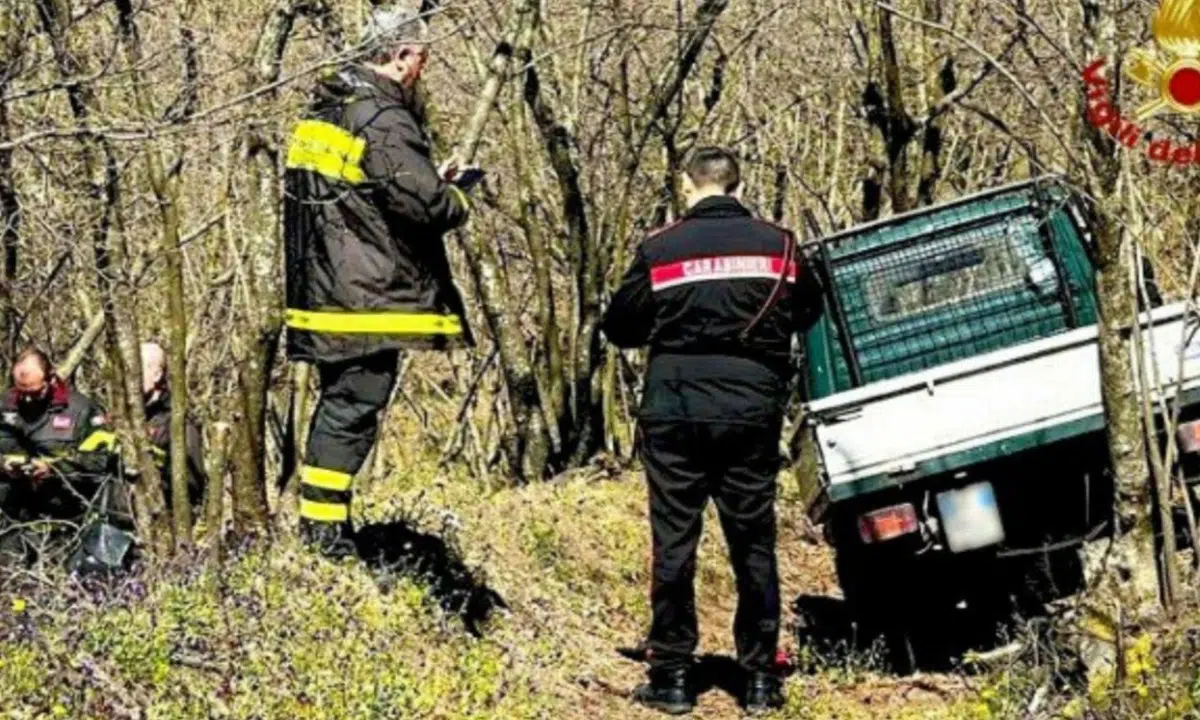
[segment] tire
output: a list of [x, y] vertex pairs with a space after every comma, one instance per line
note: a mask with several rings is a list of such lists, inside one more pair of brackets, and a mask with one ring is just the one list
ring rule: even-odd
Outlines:
[[910, 576], [915, 563], [901, 555], [880, 552], [860, 546], [843, 546], [836, 549], [835, 566], [849, 615], [857, 627], [855, 642], [859, 649], [867, 649], [881, 636], [887, 652], [887, 664], [899, 674], [907, 675], [916, 671], [918, 667], [917, 647], [914, 641], [914, 607], [910, 600], [915, 596], [911, 592], [896, 593], [896, 587], [906, 587], [899, 582]]

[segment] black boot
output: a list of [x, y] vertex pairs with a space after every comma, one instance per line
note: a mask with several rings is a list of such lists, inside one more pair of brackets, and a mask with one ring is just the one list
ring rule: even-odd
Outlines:
[[355, 555], [357, 551], [354, 542], [354, 532], [349, 523], [324, 522], [314, 521], [301, 518], [300, 523], [300, 535], [303, 542], [311, 549], [333, 559], [338, 559]]
[[686, 714], [693, 710], [696, 702], [696, 694], [690, 682], [688, 667], [665, 669], [651, 669], [648, 674], [650, 680], [636, 689], [633, 696], [635, 701], [645, 706], [673, 715]]
[[742, 699], [742, 707], [749, 713], [761, 713], [781, 708], [785, 705], [785, 700], [782, 690], [782, 680], [776, 675], [764, 672], [753, 672], [749, 674], [744, 695]]

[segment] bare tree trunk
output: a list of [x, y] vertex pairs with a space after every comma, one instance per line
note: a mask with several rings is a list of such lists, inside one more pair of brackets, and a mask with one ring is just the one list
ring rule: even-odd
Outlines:
[[[572, 461], [577, 464], [604, 443], [616, 409], [615, 396], [617, 363], [615, 346], [600, 348], [599, 331], [601, 295], [605, 290], [604, 276], [608, 268], [616, 268], [616, 278], [624, 272], [631, 241], [632, 212], [630, 200], [645, 154], [645, 147], [656, 126], [666, 119], [670, 108], [681, 92], [718, 20], [728, 6], [728, 0], [704, 0], [695, 10], [688, 31], [679, 46], [677, 59], [664, 70], [648, 103], [649, 110], [638, 128], [623, 169], [624, 177], [623, 189], [617, 201], [618, 213], [610, 231], [600, 244], [587, 243], [581, 248], [577, 282], [579, 296], [578, 307], [577, 352], [574, 370], [575, 416], [579, 431]], [[606, 263], [602, 259], [601, 248], [613, 249]]]
[[1153, 540], [1149, 491], [1150, 471], [1132, 361], [1131, 330], [1136, 317], [1136, 304], [1128, 279], [1130, 240], [1114, 219], [1119, 211], [1116, 197], [1101, 199], [1096, 221], [1098, 253], [1097, 288], [1100, 319], [1100, 359], [1104, 405], [1110, 454], [1114, 476], [1116, 530], [1124, 542], [1124, 560], [1142, 581], [1136, 588], [1141, 596], [1148, 590], [1153, 592], [1153, 564], [1150, 565], [1150, 588], [1146, 587], [1145, 561], [1151, 558]]
[[[468, 262], [490, 331], [499, 349], [500, 366], [506, 389], [511, 419], [511, 431], [504, 440], [511, 471], [519, 480], [539, 479], [547, 471], [549, 454], [549, 435], [535, 376], [515, 319], [517, 315], [503, 281], [504, 272], [494, 245], [480, 242], [473, 230], [459, 230], [456, 234]], [[467, 165], [473, 161], [488, 117], [504, 84], [508, 80], [513, 57], [522, 54], [528, 57], [528, 45], [536, 35], [538, 9], [536, 0], [521, 0], [515, 7], [487, 68], [487, 77], [463, 136], [451, 155]]]
[[[0, 350], [5, 357], [15, 353], [19, 340], [16, 331], [16, 310], [13, 300], [13, 290], [18, 268], [18, 257], [21, 222], [21, 210], [13, 175], [12, 150], [0, 150], [0, 247], [3, 253], [3, 315], [0, 319], [0, 335], [3, 339], [3, 345]], [[0, 41], [0, 97], [7, 92], [10, 69], [20, 48], [15, 43], [16, 37], [2, 37]], [[0, 143], [9, 140], [11, 136], [7, 105], [0, 101]], [[0, 10], [1, 14], [10, 10]]]
[[234, 460], [235, 470], [233, 478], [234, 531], [242, 535], [252, 534], [265, 526], [268, 516], [265, 457], [267, 395], [269, 391], [269, 372], [277, 351], [281, 322], [268, 323], [253, 339], [243, 354], [237, 370], [240, 429], [234, 445]]
[[[266, 433], [271, 374], [283, 330], [283, 302], [277, 284], [261, 279], [248, 267], [247, 290], [252, 300], [245, 309], [250, 328], [237, 375], [241, 428], [233, 445], [233, 466], [234, 528], [237, 533], [248, 533], [264, 525], [269, 513], [266, 491]], [[344, 45], [344, 29], [328, 0], [278, 0], [259, 34], [252, 67], [245, 78], [245, 89], [269, 85], [280, 78], [283, 57], [299, 16], [313, 23], [328, 47], [340, 52]], [[258, 174], [256, 203], [264, 230], [263, 235], [272, 239], [273, 267], [282, 264], [281, 210], [283, 197], [280, 158], [277, 140], [262, 133], [252, 108], [248, 108], [245, 134], [246, 160]], [[295, 419], [285, 430], [290, 436], [284, 443], [294, 456], [283, 460], [284, 471], [298, 467], [303, 449], [298, 424], [306, 418], [307, 395], [294, 384], [289, 396], [289, 416]], [[306, 382], [312, 370], [305, 365], [297, 371], [297, 382]], [[284, 480], [284, 494], [294, 487], [294, 476]]]
[[[550, 443], [551, 455], [561, 456], [563, 445], [561, 434], [563, 401], [563, 359], [555, 292], [553, 284], [548, 234], [536, 216], [537, 202], [534, 196], [535, 181], [528, 162], [522, 160], [527, 119], [524, 105], [518, 105], [514, 113], [520, 120], [518, 134], [519, 140], [515, 143], [514, 154], [520, 178], [521, 189], [518, 201], [520, 205], [519, 224], [526, 239], [532, 263], [537, 300], [537, 322], [541, 331], [536, 346], [542, 358], [541, 362], [532, 364], [537, 383], [538, 404]], [[528, 66], [530, 58], [524, 56], [530, 48], [523, 47], [521, 61]]]
[[879, 8], [878, 12], [881, 52], [882, 70], [884, 86], [882, 112], [878, 118], [879, 131], [883, 134], [889, 166], [888, 183], [893, 215], [905, 212], [913, 205], [909, 195], [910, 179], [910, 166], [907, 149], [915, 133], [914, 123], [905, 106], [900, 64], [891, 13]]
[[313, 366], [308, 363], [293, 363], [293, 374], [291, 380], [291, 396], [289, 404], [289, 432], [291, 436], [287, 443], [292, 453], [290, 467], [285, 468], [281, 496], [281, 501], [285, 498], [290, 498], [297, 492], [299, 475], [296, 471], [304, 461], [306, 442], [306, 435], [313, 398], [312, 386]]
[[208, 446], [211, 452], [206, 460], [206, 473], [207, 479], [204, 509], [205, 525], [205, 541], [211, 561], [219, 558], [221, 550], [224, 520], [225, 496], [225, 478], [227, 471], [230, 425], [226, 423], [215, 423], [212, 427], [212, 436]]
[[[936, 184], [941, 175], [941, 157], [943, 142], [943, 129], [936, 110], [950, 93], [956, 89], [953, 56], [948, 56], [941, 62], [939, 71], [933, 71], [940, 64], [928, 56], [931, 30], [927, 27], [922, 27], [922, 66], [930, 68], [925, 84], [927, 118], [922, 127], [921, 156], [916, 189], [916, 202], [921, 205], [934, 204]], [[936, 0], [923, 0], [923, 19], [929, 22], [940, 22], [941, 4]]]
[[[1137, 322], [1137, 305], [1129, 275], [1133, 240], [1119, 219], [1125, 214], [1118, 187], [1121, 165], [1113, 139], [1089, 124], [1084, 133], [1091, 166], [1080, 184], [1090, 190], [1097, 249], [1096, 287], [1099, 309], [1099, 348], [1103, 400], [1112, 470], [1114, 474], [1116, 538], [1115, 560], [1132, 579], [1119, 585], [1143, 607], [1158, 597], [1149, 483], [1151, 474], [1132, 357], [1132, 323]], [[1115, 53], [1113, 16], [1104, 13], [1096, 0], [1083, 0], [1085, 21], [1088, 31], [1084, 42], [1090, 57]], [[1081, 91], [1080, 103], [1087, 103]]]
[[[112, 150], [104, 140], [85, 131], [97, 102], [94, 96], [84, 85], [69, 83], [67, 87], [68, 102], [80, 133], [81, 156], [90, 185], [90, 196], [96, 199], [95, 225], [92, 231], [92, 243], [98, 285], [106, 322], [110, 380], [112, 385], [115, 415], [126, 462], [135, 466], [143, 480], [134, 484], [135, 513], [139, 532], [154, 556], [168, 558], [172, 551], [171, 523], [160, 484], [154, 481], [158, 474], [145, 432], [145, 416], [140, 400], [140, 371], [135, 376], [128, 366], [141, 367], [136, 345], [136, 320], [132, 308], [125, 306], [126, 294], [117, 287], [114, 278], [115, 268], [110, 250], [110, 241], [120, 251], [123, 244], [120, 237], [120, 215], [116, 163]], [[44, 29], [50, 41], [58, 71], [64, 80], [83, 76], [83, 66], [70, 51], [68, 34], [71, 15], [69, 0], [38, 0], [37, 9]], [[131, 350], [132, 362], [126, 362]]]
[[56, 368], [56, 372], [61, 378], [70, 379], [89, 351], [91, 347], [103, 332], [105, 325], [105, 313], [101, 311], [92, 316], [86, 329], [68, 353], [66, 357]]
[[473, 162], [479, 146], [487, 120], [504, 84], [508, 80], [513, 57], [519, 52], [516, 48], [518, 42], [530, 42], [533, 36], [528, 32], [531, 27], [536, 28], [539, 14], [538, 0], [518, 0], [506, 27], [487, 67], [488, 76], [475, 104], [466, 128], [451, 155], [466, 164]]
[[[570, 133], [559, 120], [542, 93], [541, 80], [536, 66], [527, 62], [524, 74], [523, 95], [558, 183], [563, 215], [566, 221], [567, 240], [576, 260], [577, 274], [576, 293], [584, 291], [582, 278], [587, 274], [581, 269], [590, 265], [596, 240], [591, 234], [587, 208], [580, 182], [580, 171], [572, 156]], [[583, 422], [580, 412], [584, 407], [579, 401], [581, 389], [575, 381], [579, 377], [578, 353], [567, 353], [571, 365], [564, 363], [562, 346], [555, 322], [555, 333], [547, 339], [554, 345], [547, 352], [550, 376], [549, 391], [555, 399], [554, 414], [547, 417], [547, 422], [554, 422], [559, 429], [568, 428], [572, 437], [560, 437], [561, 454], [579, 448], [579, 428]], [[582, 335], [576, 331], [572, 344], [578, 343]], [[577, 451], [571, 460], [578, 460], [580, 455]], [[547, 297], [546, 302], [552, 303], [552, 298]], [[538, 281], [547, 284], [549, 279]]]
[[[144, 149], [148, 179], [158, 207], [161, 226], [161, 251], [166, 259], [168, 342], [168, 374], [172, 397], [170, 421], [170, 446], [178, 451], [170, 453], [169, 471], [174, 535], [177, 550], [186, 550], [192, 543], [192, 521], [188, 490], [188, 453], [180, 451], [186, 447], [188, 396], [186, 343], [187, 335], [187, 315], [184, 306], [183, 262], [180, 236], [179, 199], [175, 181], [167, 176], [160, 143], [152, 136]], [[144, 54], [131, 0], [114, 0], [118, 13], [118, 23], [126, 53], [136, 106], [145, 118], [157, 117], [139, 69]]]

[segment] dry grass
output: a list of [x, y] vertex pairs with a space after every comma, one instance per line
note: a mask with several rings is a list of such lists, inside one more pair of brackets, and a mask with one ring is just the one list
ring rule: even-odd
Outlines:
[[[641, 640], [648, 617], [646, 490], [639, 476], [591, 479], [585, 473], [555, 482], [483, 493], [470, 479], [433, 472], [434, 461], [413, 449], [416, 432], [392, 424], [387, 442], [398, 470], [373, 485], [358, 507], [362, 520], [406, 518], [416, 526], [451, 540], [483, 580], [506, 600], [511, 611], [494, 617], [479, 640], [468, 635], [458, 619], [441, 611], [422, 580], [382, 577], [359, 564], [336, 565], [301, 552], [291, 538], [237, 554], [217, 572], [199, 567], [169, 570], [153, 581], [133, 582], [106, 596], [90, 595], [79, 586], [19, 590], [25, 607], [16, 613], [6, 597], [0, 617], [0, 706], [8, 719], [134, 717], [135, 707], [147, 718], [565, 718], [652, 718], [627, 701], [643, 670], [615, 651]], [[1046, 654], [1037, 662], [1023, 662], [979, 676], [927, 675], [899, 678], [871, 668], [868, 657], [820, 658], [788, 681], [789, 703], [783, 718], [1017, 718], [1050, 671]], [[1149, 717], [1146, 708], [1192, 708], [1186, 684], [1196, 654], [1187, 652], [1186, 631], [1156, 641], [1154, 671], [1139, 705], [1137, 686], [1120, 693], [1093, 687], [1097, 717]], [[735, 596], [722, 541], [710, 509], [697, 577], [703, 653], [732, 654], [730, 628]], [[781, 507], [781, 566], [787, 603], [799, 595], [837, 595], [829, 550], [802, 540], [797, 506], [785, 501]], [[737, 706], [727, 694], [715, 689], [704, 696], [694, 718], [737, 717]], [[1070, 709], [1071, 692], [1057, 689], [1047, 707]], [[795, 653], [795, 638], [787, 632], [783, 644]], [[1075, 708], [1083, 707], [1088, 694], [1081, 688]]]
[[[153, 718], [624, 718], [655, 717], [633, 707], [625, 696], [641, 679], [642, 667], [621, 657], [614, 648], [639, 642], [648, 618], [646, 491], [638, 476], [590, 481], [584, 477], [486, 494], [461, 477], [432, 478], [419, 458], [400, 457], [407, 471], [376, 484], [360, 506], [364, 519], [404, 516], [442, 535], [453, 533], [467, 560], [508, 603], [511, 612], [494, 617], [481, 640], [470, 637], [459, 621], [440, 612], [423, 583], [405, 579], [385, 583], [360, 564], [340, 566], [303, 554], [290, 537], [227, 560], [218, 573], [198, 567], [170, 570], [152, 582], [132, 582], [105, 596], [91, 595], [78, 585], [48, 589], [24, 588], [5, 600], [0, 621], [0, 702], [5, 718], [133, 718], [120, 707], [141, 708]], [[918, 682], [833, 670], [791, 679], [788, 717], [961, 717], [967, 706], [961, 684], [948, 677]], [[719, 532], [705, 536], [697, 585], [702, 631], [701, 652], [730, 654], [734, 588]], [[828, 552], [803, 542], [785, 510], [781, 546], [786, 596], [835, 592]], [[735, 717], [733, 699], [716, 689], [704, 696], [696, 718]], [[25, 606], [17, 613], [9, 605], [19, 595]], [[391, 446], [403, 447], [403, 431]]]

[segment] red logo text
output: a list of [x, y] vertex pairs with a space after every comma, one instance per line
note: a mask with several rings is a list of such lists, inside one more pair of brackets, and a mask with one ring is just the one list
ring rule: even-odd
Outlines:
[[1176, 143], [1169, 138], [1155, 138], [1136, 122], [1122, 116], [1112, 101], [1109, 81], [1100, 74], [1106, 62], [1104, 58], [1093, 61], [1084, 69], [1083, 78], [1086, 89], [1088, 121], [1095, 127], [1106, 132], [1124, 147], [1132, 149], [1143, 148], [1147, 158], [1154, 162], [1177, 165], [1200, 164], [1200, 141], [1189, 144]]

